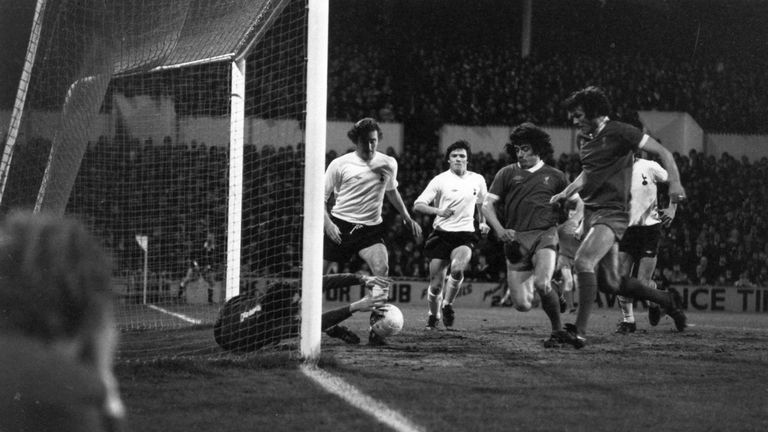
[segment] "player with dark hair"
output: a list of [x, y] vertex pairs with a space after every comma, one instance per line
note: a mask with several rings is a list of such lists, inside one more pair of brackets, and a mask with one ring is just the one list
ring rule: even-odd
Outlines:
[[551, 287], [551, 280], [555, 269], [558, 240], [557, 228], [558, 214], [549, 201], [550, 196], [563, 190], [567, 183], [564, 173], [544, 163], [542, 158], [553, 154], [549, 134], [532, 123], [523, 123], [513, 128], [509, 142], [505, 147], [508, 154], [518, 161], [504, 167], [496, 174], [481, 210], [498, 237], [504, 244], [504, 253], [506, 257], [508, 283], [514, 305], [517, 310], [525, 312], [531, 309], [535, 291], [540, 295], [542, 308], [551, 322], [551, 336], [545, 343], [545, 347], [556, 347], [563, 343], [571, 344], [575, 343], [570, 334], [562, 329], [560, 314], [559, 294]]
[[[490, 230], [481, 213], [481, 207], [487, 193], [487, 188], [484, 177], [466, 169], [472, 152], [468, 141], [460, 140], [450, 145], [446, 150], [445, 157], [449, 164], [449, 169], [435, 176], [415, 201], [413, 212], [435, 215], [433, 230], [424, 244], [424, 255], [429, 259], [428, 316], [426, 329], [435, 329], [441, 313], [445, 327], [453, 327], [455, 314], [452, 305], [460, 289], [464, 274], [472, 256], [472, 251], [478, 239], [475, 227], [475, 210], [480, 215], [479, 230], [484, 235]], [[442, 304], [439, 299], [443, 293], [444, 283], [445, 287]], [[446, 276], [449, 266], [451, 272]]]
[[[299, 332], [299, 311], [300, 289], [298, 283], [280, 281], [270, 285], [263, 296], [247, 295], [236, 296], [229, 300], [222, 309], [214, 327], [214, 338], [219, 345], [226, 350], [240, 353], [253, 351], [276, 344], [285, 339], [297, 336]], [[369, 289], [369, 294], [351, 304], [322, 313], [321, 329], [327, 333], [329, 329], [342, 327], [337, 325], [357, 312], [373, 311], [384, 306], [388, 298], [388, 288], [391, 283], [389, 278], [377, 276], [365, 276], [354, 274], [334, 274], [323, 276], [323, 291], [360, 284]], [[361, 341], [356, 334], [348, 330], [342, 335], [329, 335], [341, 339], [350, 344], [357, 344]], [[376, 287], [382, 289], [374, 291]]]
[[[325, 203], [333, 194], [335, 201], [329, 212], [326, 206], [324, 222], [324, 273], [327, 273], [331, 263], [348, 261], [355, 253], [366, 262], [374, 275], [387, 276], [389, 271], [388, 264], [388, 253], [383, 238], [384, 225], [382, 217], [383, 200], [385, 196], [402, 217], [403, 221], [410, 229], [414, 237], [421, 237], [421, 228], [418, 222], [412, 219], [397, 188], [397, 175], [398, 165], [396, 159], [376, 150], [383, 133], [377, 122], [371, 118], [364, 118], [354, 124], [347, 134], [348, 138], [357, 145], [355, 151], [338, 157], [330, 162], [325, 174]], [[369, 343], [380, 344], [385, 342], [377, 335], [372, 332], [369, 336]]]
[[[672, 223], [677, 206], [671, 202], [667, 208], [659, 209], [657, 184], [666, 182], [669, 173], [656, 162], [637, 157], [632, 167], [630, 210], [628, 227], [624, 236], [619, 243], [619, 255], [620, 275], [633, 276], [650, 284], [656, 284], [652, 279], [656, 264], [662, 224]], [[622, 321], [618, 324], [616, 332], [622, 334], [633, 333], [637, 328], [633, 312], [633, 299], [618, 295], [617, 300], [623, 316]], [[661, 319], [661, 311], [658, 305], [652, 303], [649, 307], [649, 321], [652, 326], [656, 326]]]
[[113, 362], [117, 336], [112, 308], [111, 267], [107, 254], [81, 224], [74, 220], [39, 214], [17, 213], [7, 217], [0, 227], [0, 350], [0, 431], [108, 431], [121, 429], [125, 412], [113, 371]]
[[579, 341], [577, 348], [584, 346], [586, 342], [584, 337], [597, 289], [606, 292], [658, 303], [673, 319], [678, 330], [682, 331], [686, 326], [686, 317], [682, 309], [682, 300], [677, 290], [661, 291], [645, 281], [619, 276], [618, 259], [618, 243], [625, 233], [629, 220], [628, 206], [634, 153], [640, 149], [659, 156], [669, 175], [669, 191], [673, 203], [685, 199], [685, 192], [680, 182], [680, 176], [672, 154], [657, 141], [633, 126], [609, 119], [610, 103], [603, 90], [596, 87], [588, 87], [571, 94], [563, 104], [575, 126], [580, 127], [580, 132], [586, 139], [580, 150], [582, 172], [566, 189], [550, 198], [552, 203], [558, 202], [579, 191], [585, 207], [584, 225], [585, 235], [575, 257], [575, 261], [579, 290], [579, 304], [576, 323], [566, 325], [567, 332]]

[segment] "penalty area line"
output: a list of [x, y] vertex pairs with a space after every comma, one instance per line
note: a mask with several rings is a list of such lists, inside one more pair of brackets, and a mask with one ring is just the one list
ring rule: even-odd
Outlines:
[[185, 315], [170, 311], [166, 309], [153, 305], [146, 305], [150, 308], [160, 312], [177, 318], [192, 324], [201, 324], [202, 320], [197, 319], [189, 317]]
[[315, 382], [328, 392], [336, 395], [354, 407], [368, 414], [389, 427], [398, 432], [423, 432], [427, 430], [422, 427], [417, 425], [397, 411], [391, 408], [384, 403], [373, 398], [363, 393], [355, 387], [342, 379], [327, 372], [313, 365], [305, 364], [301, 366], [302, 373]]

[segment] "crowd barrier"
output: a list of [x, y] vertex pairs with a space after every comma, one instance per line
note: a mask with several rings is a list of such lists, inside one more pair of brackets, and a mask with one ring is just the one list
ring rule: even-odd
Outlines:
[[[678, 286], [676, 288], [682, 295], [685, 308], [692, 311], [757, 312], [768, 313], [768, 287], [752, 287]], [[499, 302], [504, 293], [499, 283], [473, 282], [465, 282], [455, 302], [462, 307], [474, 308], [501, 306]], [[426, 304], [426, 292], [428, 285], [427, 281], [409, 280], [401, 280], [394, 283], [390, 290], [390, 302], [397, 304]], [[329, 305], [344, 304], [358, 299], [366, 293], [360, 286], [353, 286], [324, 292], [324, 302]], [[598, 308], [617, 308], [615, 295], [598, 292], [595, 302]]]
[[[674, 287], [681, 293], [686, 310], [696, 311], [768, 313], [768, 287], [686, 286]], [[501, 306], [500, 301], [504, 294], [502, 286], [498, 283], [464, 281], [456, 301], [461, 307], [473, 308], [494, 307]], [[390, 288], [389, 301], [394, 304], [426, 304], [426, 297], [428, 282], [420, 280], [396, 280]], [[328, 307], [343, 305], [358, 300], [367, 293], [365, 289], [358, 285], [327, 290], [323, 295], [324, 304]], [[138, 281], [132, 284], [124, 278], [115, 282], [115, 292], [126, 302], [139, 302], [142, 297], [143, 288]], [[201, 280], [190, 283], [185, 291], [180, 297], [186, 303], [206, 303], [208, 285]], [[179, 291], [179, 281], [169, 281], [162, 287], [153, 284], [148, 290], [148, 296], [150, 303], [166, 296], [177, 298]], [[247, 277], [242, 279], [241, 292], [257, 295], [264, 292], [268, 284], [275, 279]], [[615, 295], [598, 292], [595, 301], [597, 308], [617, 308]], [[215, 282], [213, 289], [213, 303], [220, 303], [224, 301], [223, 283]]]

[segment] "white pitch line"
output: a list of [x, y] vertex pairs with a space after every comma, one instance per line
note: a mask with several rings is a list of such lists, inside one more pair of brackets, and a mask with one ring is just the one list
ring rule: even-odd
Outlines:
[[723, 326], [711, 324], [688, 324], [688, 327], [699, 327], [715, 329], [726, 330], [746, 331], [759, 332], [768, 332], [768, 328], [761, 328], [741, 326]]
[[398, 432], [423, 432], [427, 430], [422, 427], [417, 425], [395, 410], [383, 403], [363, 393], [355, 387], [342, 379], [331, 374], [313, 365], [304, 364], [301, 367], [302, 372], [308, 377], [317, 383], [328, 392], [338, 396], [353, 406], [368, 414]]
[[158, 311], [162, 313], [167, 314], [193, 324], [201, 324], [202, 320], [192, 318], [185, 315], [170, 311], [160, 307], [151, 304], [146, 306], [150, 308]]

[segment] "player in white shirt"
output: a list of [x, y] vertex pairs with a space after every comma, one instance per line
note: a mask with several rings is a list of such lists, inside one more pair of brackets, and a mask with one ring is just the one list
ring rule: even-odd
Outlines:
[[[429, 260], [429, 276], [428, 300], [429, 312], [426, 329], [435, 329], [441, 315], [445, 326], [450, 328], [454, 322], [454, 313], [452, 305], [460, 289], [464, 274], [472, 256], [472, 251], [478, 239], [474, 216], [476, 211], [480, 217], [479, 230], [484, 236], [490, 229], [486, 223], [480, 209], [487, 193], [487, 187], [484, 177], [466, 169], [471, 155], [470, 145], [467, 141], [461, 140], [450, 145], [446, 150], [446, 159], [449, 164], [449, 169], [435, 176], [416, 200], [413, 211], [435, 216], [432, 232], [425, 242], [424, 254]], [[440, 300], [441, 294], [443, 294], [442, 306]], [[450, 274], [446, 276], [449, 266]]]
[[[325, 199], [326, 205], [332, 194], [336, 199], [330, 211], [325, 206], [324, 229], [324, 274], [334, 262], [341, 263], [349, 260], [356, 253], [367, 263], [374, 276], [388, 276], [388, 254], [383, 238], [384, 226], [382, 216], [383, 202], [385, 195], [402, 217], [404, 224], [408, 225], [414, 237], [421, 237], [421, 227], [410, 215], [397, 188], [397, 175], [398, 167], [397, 160], [376, 150], [382, 135], [381, 128], [373, 118], [362, 118], [348, 131], [347, 136], [357, 146], [355, 151], [338, 157], [331, 162], [325, 172]], [[325, 333], [339, 338], [346, 328], [334, 327]], [[380, 344], [384, 343], [374, 333], [370, 333], [369, 344]]]
[[[650, 282], [657, 263], [658, 246], [660, 241], [662, 224], [669, 224], [674, 217], [676, 205], [670, 203], [669, 207], [660, 211], [658, 207], [658, 184], [668, 181], [668, 172], [657, 162], [636, 157], [632, 167], [631, 194], [629, 209], [629, 223], [628, 228], [619, 245], [620, 274], [629, 277], [633, 277]], [[633, 310], [633, 299], [622, 296], [617, 296], [618, 303], [624, 317], [617, 327], [616, 333], [624, 334], [636, 332], [636, 325]], [[661, 307], [651, 303], [649, 311], [649, 320], [652, 326], [658, 325], [661, 315]]]

